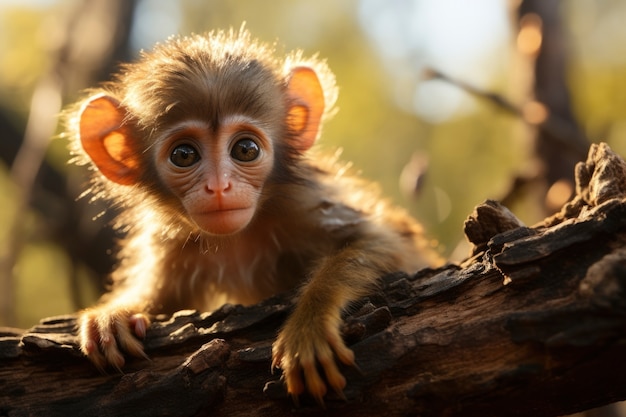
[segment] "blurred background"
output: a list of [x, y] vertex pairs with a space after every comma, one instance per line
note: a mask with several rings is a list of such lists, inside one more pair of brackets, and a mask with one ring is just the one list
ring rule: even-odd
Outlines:
[[476, 205], [488, 198], [500, 200], [529, 225], [558, 210], [573, 192], [573, 165], [585, 157], [590, 142], [606, 141], [619, 154], [626, 155], [626, 2], [619, 0], [470, 0], [273, 0], [202, 1], [197, 0], [0, 0], [0, 325], [28, 328], [45, 316], [70, 313], [93, 303], [104, 289], [116, 235], [107, 226], [113, 214], [81, 197], [86, 185], [85, 171], [67, 164], [69, 157], [58, 116], [82, 91], [107, 79], [116, 66], [171, 35], [241, 27], [243, 20], [254, 36], [288, 50], [301, 48], [309, 55], [318, 52], [327, 59], [340, 84], [339, 112], [325, 127], [321, 145], [330, 152], [342, 147], [343, 159], [354, 162], [355, 170], [378, 183], [389, 198], [409, 209], [423, 224], [446, 258], [459, 261], [469, 253], [463, 235], [463, 221]]

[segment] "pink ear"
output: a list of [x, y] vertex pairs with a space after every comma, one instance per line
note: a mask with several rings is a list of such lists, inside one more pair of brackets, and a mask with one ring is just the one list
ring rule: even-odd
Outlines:
[[287, 122], [290, 129], [297, 134], [295, 146], [298, 150], [304, 151], [309, 149], [314, 143], [317, 138], [324, 109], [325, 104], [324, 99], [324, 92], [315, 71], [311, 68], [307, 67], [297, 67], [292, 70], [288, 83], [288, 94], [292, 104], [288, 111]]
[[109, 96], [101, 95], [89, 99], [81, 111], [79, 125], [79, 133], [82, 146], [102, 174], [112, 181], [124, 185], [132, 185], [138, 181], [140, 171], [137, 144], [137, 139], [131, 136], [129, 128], [124, 124], [125, 112], [120, 106], [117, 100]]

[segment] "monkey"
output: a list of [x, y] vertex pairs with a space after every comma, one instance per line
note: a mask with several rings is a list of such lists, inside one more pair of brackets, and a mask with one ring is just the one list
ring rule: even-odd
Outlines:
[[90, 91], [68, 111], [66, 131], [75, 163], [88, 166], [91, 172], [90, 191], [93, 199], [102, 199], [121, 211], [113, 226], [122, 232], [110, 291], [94, 306], [78, 313], [78, 337], [81, 351], [100, 369], [110, 367], [121, 370], [127, 357], [145, 357], [142, 342], [155, 315], [185, 309], [211, 311], [226, 303], [250, 305], [293, 288], [298, 300], [272, 345], [272, 369], [280, 368], [287, 391], [294, 399], [306, 392], [321, 402], [329, 388], [341, 394], [347, 383], [337, 364], [355, 365], [355, 356], [341, 338], [341, 313], [355, 301], [375, 290], [379, 276], [396, 271], [412, 272], [439, 261], [436, 252], [425, 237], [421, 225], [405, 211], [381, 197], [377, 188], [358, 176], [334, 156], [326, 157], [314, 148], [324, 123], [333, 113], [338, 91], [336, 81], [325, 60], [305, 56], [301, 50], [278, 54], [277, 47], [254, 39], [247, 28], [186, 36], [174, 36], [142, 53], [136, 61], [122, 65], [112, 80]]

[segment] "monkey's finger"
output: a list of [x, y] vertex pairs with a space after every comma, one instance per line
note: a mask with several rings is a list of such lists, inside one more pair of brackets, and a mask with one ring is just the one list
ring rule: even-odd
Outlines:
[[84, 314], [79, 318], [78, 325], [78, 329], [80, 344], [81, 351], [87, 356], [89, 356], [93, 353], [97, 351], [98, 347], [96, 342], [97, 338], [97, 333], [95, 329], [95, 325], [91, 314]]
[[131, 355], [136, 357], [140, 357], [147, 358], [147, 356], [143, 350], [143, 346], [140, 341], [138, 341], [132, 333], [128, 322], [124, 321], [116, 320], [115, 323], [115, 328], [117, 336], [117, 340], [121, 349], [127, 352]]
[[278, 339], [272, 346], [272, 359], [271, 368], [272, 374], [275, 369], [283, 369], [283, 365], [284, 349], [281, 339]]
[[313, 358], [312, 360], [305, 360], [301, 361], [301, 365], [303, 370], [304, 376], [306, 383], [307, 389], [309, 392], [316, 400], [319, 404], [323, 405], [323, 398], [326, 394], [327, 390], [326, 386], [319, 374], [317, 370], [316, 362]]
[[106, 369], [108, 365], [107, 361], [103, 354], [100, 351], [95, 342], [91, 342], [96, 348], [90, 353], [86, 355], [87, 357], [102, 374], [106, 373]]
[[346, 365], [352, 366], [356, 366], [355, 361], [355, 357], [353, 351], [346, 346], [343, 341], [339, 333], [335, 331], [328, 332], [326, 337], [328, 342], [332, 348], [336, 355], [339, 360]]
[[110, 329], [106, 328], [107, 329], [100, 329], [100, 348], [105, 358], [106, 362], [116, 369], [120, 372], [125, 363], [125, 360], [118, 348], [116, 339]]
[[140, 338], [145, 338], [147, 330], [150, 324], [150, 320], [145, 314], [138, 313], [131, 316], [129, 320], [129, 324], [134, 331], [135, 335]]
[[346, 385], [346, 380], [339, 370], [333, 357], [332, 358], [332, 353], [329, 349], [329, 354], [321, 355], [318, 357], [318, 361], [323, 369], [327, 380], [332, 389], [340, 396], [343, 396], [343, 390]]
[[271, 365], [271, 373], [274, 374], [274, 371], [277, 369], [281, 369], [281, 365], [280, 364], [282, 360], [281, 357], [274, 356], [276, 357], [273, 357]]
[[285, 366], [283, 369], [283, 376], [285, 383], [287, 387], [287, 391], [297, 402], [297, 397], [303, 393], [305, 388], [302, 380], [301, 373], [302, 371], [299, 365], [295, 364], [292, 366]]
[[93, 319], [93, 315], [82, 316], [79, 322], [79, 330], [80, 348], [84, 355], [103, 373], [107, 365], [106, 360], [100, 351], [99, 346], [99, 339], [100, 337], [97, 330], [97, 326]]

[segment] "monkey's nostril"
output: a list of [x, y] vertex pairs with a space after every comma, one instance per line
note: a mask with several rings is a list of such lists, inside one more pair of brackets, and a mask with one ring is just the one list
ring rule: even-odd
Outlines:
[[212, 194], [221, 194], [230, 191], [232, 188], [232, 184], [229, 178], [228, 174], [225, 174], [221, 176], [216, 176], [208, 180], [205, 185], [205, 189], [207, 193]]

